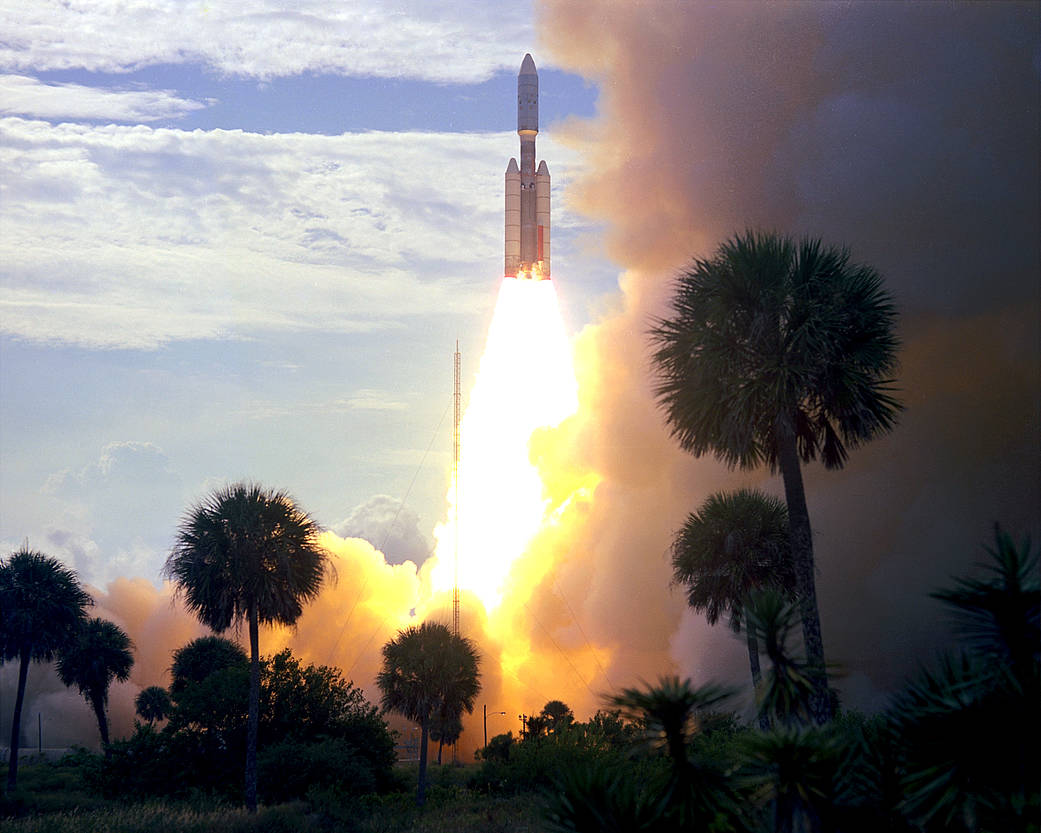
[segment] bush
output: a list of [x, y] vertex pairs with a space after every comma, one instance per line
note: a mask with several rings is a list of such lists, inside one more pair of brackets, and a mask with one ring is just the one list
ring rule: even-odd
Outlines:
[[258, 756], [258, 778], [260, 795], [265, 802], [280, 802], [304, 798], [310, 788], [333, 789], [346, 796], [354, 796], [377, 791], [380, 781], [372, 764], [350, 742], [340, 739], [329, 739], [317, 742], [288, 741], [264, 748]]

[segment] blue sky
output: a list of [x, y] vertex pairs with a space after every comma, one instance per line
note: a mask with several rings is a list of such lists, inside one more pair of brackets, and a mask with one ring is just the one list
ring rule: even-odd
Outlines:
[[441, 517], [452, 426], [443, 417], [451, 396], [452, 352], [459, 337], [466, 371], [474, 372], [501, 275], [502, 173], [517, 148], [515, 122], [516, 71], [526, 50], [540, 63], [542, 131], [538, 148], [554, 173], [555, 272], [578, 277], [561, 291], [573, 329], [588, 320], [597, 296], [613, 291], [618, 270], [596, 249], [596, 224], [567, 210], [561, 194], [582, 160], [553, 140], [554, 123], [595, 114], [597, 88], [577, 75], [556, 69], [538, 53], [527, 5], [492, 15], [489, 6], [456, 4], [424, 19], [423, 6], [297, 4], [298, 13], [197, 4], [142, 7], [132, 16], [100, 3], [74, 11], [54, 3], [5, 12], [0, 84], [4, 162], [0, 449], [0, 542], [9, 550], [24, 541], [71, 561], [93, 583], [132, 573], [155, 579], [180, 512], [214, 483], [246, 477], [290, 490], [325, 525], [334, 526], [378, 494], [406, 498], [425, 537]]

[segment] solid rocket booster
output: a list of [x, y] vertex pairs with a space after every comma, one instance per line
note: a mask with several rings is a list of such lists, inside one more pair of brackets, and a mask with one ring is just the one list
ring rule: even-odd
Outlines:
[[538, 76], [531, 54], [525, 54], [518, 77], [518, 106], [517, 131], [520, 138], [521, 162], [519, 168], [516, 158], [510, 159], [505, 175], [505, 276], [541, 280], [550, 278], [550, 173], [544, 160], [535, 168], [535, 144], [538, 131]]

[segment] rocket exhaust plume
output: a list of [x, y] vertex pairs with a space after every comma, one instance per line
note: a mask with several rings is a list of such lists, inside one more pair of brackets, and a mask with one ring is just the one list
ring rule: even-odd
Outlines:
[[535, 170], [535, 141], [538, 130], [538, 75], [530, 53], [524, 56], [518, 77], [518, 131], [521, 147], [521, 164], [511, 157], [506, 173], [505, 206], [505, 262], [504, 277], [477, 378], [462, 422], [458, 481], [452, 484], [448, 498], [458, 522], [442, 524], [436, 531], [438, 563], [431, 575], [435, 592], [452, 586], [451, 564], [457, 551], [459, 587], [474, 594], [489, 612], [500, 603], [510, 568], [542, 525], [548, 505], [538, 472], [529, 457], [528, 440], [536, 429], [556, 425], [577, 409], [577, 385], [553, 284], [549, 280], [550, 177], [544, 160]]

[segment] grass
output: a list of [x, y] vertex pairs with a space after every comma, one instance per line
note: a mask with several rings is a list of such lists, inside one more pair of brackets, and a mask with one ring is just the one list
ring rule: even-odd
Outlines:
[[[241, 808], [205, 796], [189, 801], [153, 800], [133, 802], [106, 799], [91, 793], [82, 782], [87, 759], [74, 757], [58, 763], [25, 761], [19, 769], [19, 789], [0, 798], [0, 828], [6, 833], [210, 833], [420, 833], [540, 833], [544, 828], [541, 821], [541, 796], [530, 793], [507, 796], [486, 795], [467, 789], [465, 785], [475, 766], [431, 766], [426, 807], [415, 807], [416, 770], [406, 765], [400, 772], [408, 791], [350, 799], [328, 791], [311, 795], [310, 800], [261, 808], [254, 817]], [[4, 767], [0, 767], [0, 777], [5, 777]]]

